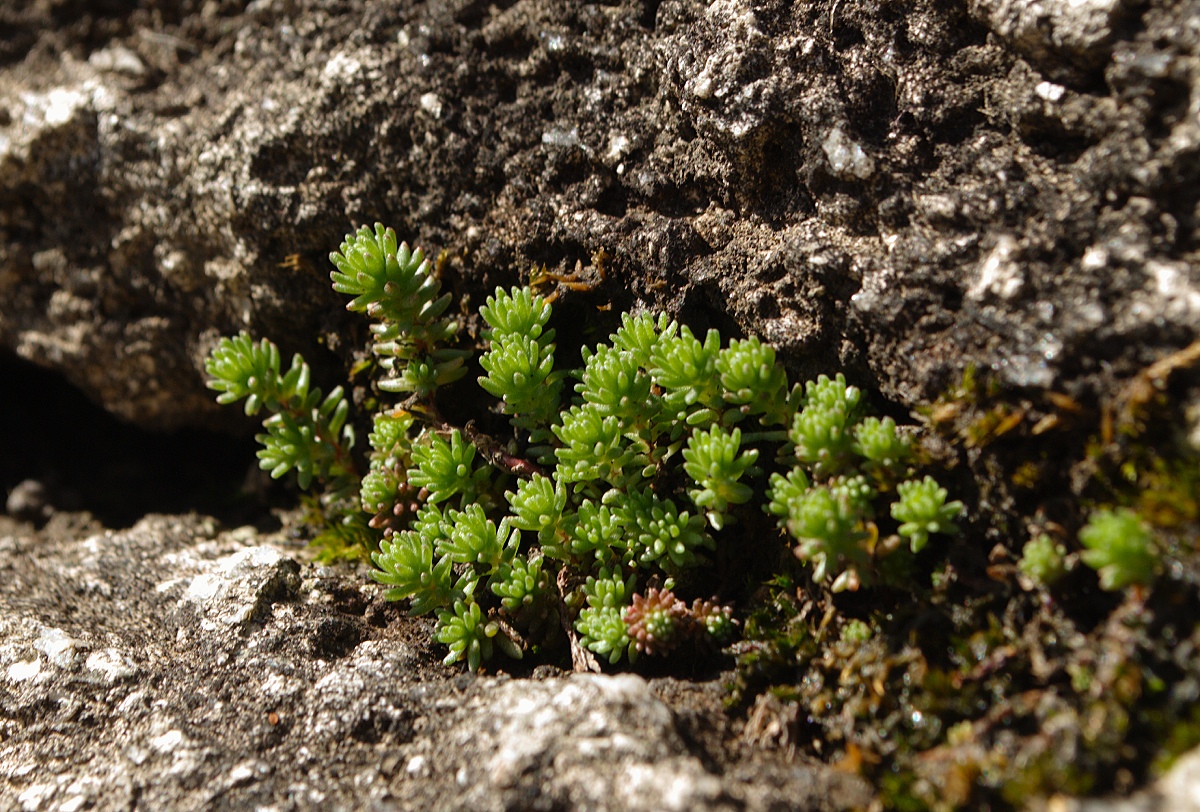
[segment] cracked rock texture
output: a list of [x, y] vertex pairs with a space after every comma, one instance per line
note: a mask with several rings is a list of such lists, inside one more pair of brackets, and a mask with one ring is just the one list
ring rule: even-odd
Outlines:
[[1083, 398], [1195, 337], [1200, 319], [1200, 277], [1196, 260], [1200, 132], [1200, 34], [1187, 4], [981, 0], [960, 4], [923, 0], [898, 8], [870, 0], [565, 3], [284, 0], [169, 0], [132, 12], [102, 3], [13, 0], [0, 13], [10, 33], [0, 58], [0, 346], [61, 372], [112, 412], [151, 428], [224, 422], [201, 385], [202, 358], [219, 335], [246, 328], [299, 350], [330, 372], [363, 343], [364, 325], [346, 315], [327, 286], [327, 254], [349, 228], [381, 219], [431, 251], [447, 250], [446, 283], [460, 295], [475, 297], [538, 263], [567, 272], [603, 250], [608, 281], [578, 304], [658, 307], [775, 342], [798, 375], [840, 365], [906, 408], [929, 401], [970, 363], [997, 370], [1008, 387], [1058, 389]]
[[[125, 532], [102, 531], [60, 513], [42, 532], [0, 519], [0, 808], [29, 810], [250, 809], [522, 810], [526, 809], [693, 810], [850, 809], [871, 797], [862, 781], [817, 765], [754, 754], [725, 726], [719, 685], [646, 681], [638, 676], [565, 675], [552, 669], [533, 681], [501, 677], [448, 679], [430, 648], [426, 627], [387, 623], [397, 612], [356, 574], [301, 565], [248, 527], [220, 533], [209, 519], [149, 517]], [[670, 706], [659, 696], [675, 691]]]

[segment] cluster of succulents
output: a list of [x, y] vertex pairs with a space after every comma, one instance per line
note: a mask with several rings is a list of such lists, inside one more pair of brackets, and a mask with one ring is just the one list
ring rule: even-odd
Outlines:
[[[277, 347], [244, 334], [219, 342], [207, 365], [222, 404], [244, 399], [248, 415], [266, 411], [259, 463], [277, 477], [293, 471], [304, 488], [321, 482], [320, 506], [347, 537], [366, 541], [386, 598], [406, 601], [412, 614], [435, 617], [433, 638], [447, 649], [445, 660], [476, 670], [498, 653], [512, 658], [568, 646], [576, 668], [726, 645], [740, 630], [733, 700], [743, 702], [769, 686], [809, 709], [814, 751], [831, 758], [860, 752], [888, 798], [954, 807], [940, 786], [985, 787], [1025, 799], [1029, 788], [1088, 789], [1073, 778], [1131, 762], [1124, 736], [1132, 721], [1190, 744], [1200, 740], [1195, 716], [1173, 724], [1159, 688], [1142, 692], [1165, 672], [1193, 673], [1199, 633], [1191, 620], [1160, 638], [1148, 587], [1185, 594], [1174, 557], [1195, 529], [1195, 455], [1170, 468], [1141, 459], [1140, 495], [1099, 489], [1075, 538], [1061, 512], [1039, 515], [1013, 569], [1009, 550], [948, 546], [964, 518], [964, 505], [929, 475], [913, 428], [870, 413], [862, 393], [840, 374], [793, 386], [771, 347], [753, 337], [724, 343], [715, 329], [699, 335], [665, 315], [624, 314], [608, 341], [582, 348], [580, 369], [559, 367], [551, 301], [526, 288], [497, 289], [481, 308], [480, 389], [497, 401], [463, 426], [444, 422], [437, 391], [465, 376], [469, 351], [452, 346], [462, 329], [430, 263], [381, 226], [352, 233], [332, 257], [334, 289], [353, 297], [348, 308], [371, 317], [377, 388], [405, 399], [373, 416], [366, 453], [356, 453], [352, 419], [341, 389], [323, 395], [299, 355], [285, 371]], [[1119, 593], [1122, 623], [1076, 625], [1067, 602], [1048, 599], [1094, 576], [1102, 590]], [[1007, 704], [1018, 685], [1023, 693], [1004, 710], [1029, 729], [1063, 731], [1062, 735], [1004, 739], [1025, 748], [1007, 764], [987, 760], [996, 733], [978, 709]], [[710, 593], [747, 573], [704, 571], [713, 562], [747, 564], [738, 544], [786, 562], [751, 595], [766, 565], [732, 588], [751, 598], [737, 622], [732, 607]], [[974, 449], [1012, 429], [1011, 414], [996, 407], [958, 435]], [[992, 592], [987, 601], [961, 601], [966, 575], [977, 579], [985, 555]], [[882, 584], [869, 602], [837, 593]], [[982, 397], [969, 370], [957, 398]], [[945, 635], [915, 633], [938, 617]], [[1015, 572], [1023, 591], [995, 586]], [[1014, 625], [1012, 619], [1032, 617], [1044, 631]], [[945, 781], [944, 764], [962, 772]]]
[[[332, 256], [334, 289], [353, 297], [347, 308], [372, 317], [373, 351], [383, 372], [381, 391], [409, 394], [403, 406], [374, 416], [365, 477], [354, 473], [346, 404], [339, 389], [325, 397], [309, 386], [309, 369], [298, 356], [291, 371], [281, 374], [275, 346], [243, 336], [221, 342], [207, 368], [223, 403], [247, 397], [247, 410], [270, 409], [261, 457], [276, 477], [294, 468], [305, 486], [315, 479], [334, 485], [349, 522], [362, 520], [376, 533], [373, 576], [416, 614], [436, 614], [435, 638], [449, 648], [448, 663], [464, 660], [473, 671], [498, 650], [515, 658], [567, 631], [578, 647], [611, 662], [728, 640], [734, 629], [732, 609], [696, 592], [696, 571], [709, 563], [722, 535], [754, 512], [768, 509], [796, 540], [795, 553], [821, 582], [832, 576], [834, 590], [867, 582], [877, 546], [874, 504], [894, 489], [896, 533], [919, 551], [932, 533], [953, 533], [960, 508], [931, 478], [894, 483], [911, 472], [911, 443], [891, 419], [863, 416], [860, 392], [839, 375], [792, 387], [771, 348], [754, 338], [723, 343], [716, 329], [701, 337], [664, 315], [626, 314], [608, 342], [582, 348], [582, 369], [557, 369], [551, 303], [527, 288], [498, 289], [478, 311], [486, 325], [479, 383], [510, 421], [501, 439], [443, 422], [433, 399], [438, 388], [463, 376], [468, 352], [449, 345], [460, 330], [430, 263], [379, 225], [351, 233]], [[770, 503], [764, 506], [761, 460], [775, 460], [780, 450], [796, 459], [793, 469], [771, 476]]]
[[[815, 581], [829, 581], [833, 592], [856, 589], [871, 582], [878, 558], [900, 551], [900, 540], [908, 540], [911, 553], [921, 552], [932, 534], [953, 535], [960, 530], [954, 520], [964, 511], [960, 500], [947, 501], [948, 492], [931, 477], [899, 481], [913, 473], [912, 441], [891, 419], [862, 415], [860, 390], [848, 384], [841, 373], [832, 378], [823, 375], [806, 385], [803, 398], [788, 431], [796, 462], [790, 472], [771, 475], [768, 510], [796, 540], [795, 556], [812, 566]], [[883, 514], [876, 509], [895, 494], [888, 513], [897, 524], [893, 535], [881, 539], [876, 517]]]
[[1077, 535], [1083, 550], [1077, 554], [1068, 553], [1066, 546], [1043, 533], [1025, 544], [1018, 565], [1020, 572], [1034, 585], [1051, 586], [1060, 580], [1076, 559], [1096, 571], [1100, 587], [1106, 591], [1119, 591], [1132, 586], [1145, 587], [1153, 583], [1160, 570], [1161, 548], [1150, 528], [1132, 509], [1095, 509]]

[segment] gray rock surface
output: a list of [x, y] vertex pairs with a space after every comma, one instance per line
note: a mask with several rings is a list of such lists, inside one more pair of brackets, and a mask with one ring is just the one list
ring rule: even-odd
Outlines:
[[691, 810], [843, 809], [866, 803], [870, 791], [860, 782], [826, 768], [757, 755], [739, 743], [721, 711], [719, 686], [647, 681], [637, 676], [545, 675], [540, 679], [475, 678], [441, 667], [429, 649], [427, 623], [403, 619], [355, 576], [299, 563], [273, 540], [246, 528], [219, 533], [210, 519], [150, 517], [125, 532], [103, 531], [60, 514], [38, 535], [28, 525], [0, 524], [0, 808], [29, 810], [278, 808], [293, 809], [508, 810], [512, 809]]
[[1196, 336], [1200, 313], [1195, 196], [1200, 129], [1199, 34], [1170, 3], [975, 2], [970, 8], [920, 1], [896, 15], [875, 2], [784, 3], [741, 0], [616, 4], [348, 2], [169, 3], [161, 14], [99, 12], [91, 34], [66, 25], [43, 35], [44, 4], [26, 0], [6, 12], [14, 31], [0, 86], [0, 345], [66, 375], [117, 415], [156, 427], [222, 422], [201, 384], [202, 357], [219, 335], [245, 328], [302, 350], [336, 376], [317, 339], [345, 359], [362, 344], [364, 325], [344, 314], [326, 282], [326, 255], [350, 227], [379, 219], [432, 250], [448, 249], [447, 282], [459, 295], [478, 294], [537, 263], [567, 271], [605, 250], [609, 282], [577, 302], [661, 307], [770, 339], [804, 375], [841, 363], [906, 407], [932, 398], [970, 362], [1001, 371], [1008, 386], [1063, 389], [1082, 396]]

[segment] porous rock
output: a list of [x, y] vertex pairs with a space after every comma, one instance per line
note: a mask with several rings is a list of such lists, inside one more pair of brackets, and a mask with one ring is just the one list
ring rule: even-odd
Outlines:
[[327, 255], [349, 228], [380, 219], [431, 251], [448, 250], [444, 280], [457, 295], [479, 296], [538, 263], [567, 273], [603, 250], [606, 281], [594, 292], [564, 294], [563, 305], [587, 312], [608, 304], [657, 308], [772, 341], [798, 375], [840, 365], [905, 408], [930, 401], [972, 363], [1014, 388], [1053, 388], [1086, 397], [1197, 336], [1200, 286], [1195, 258], [1200, 35], [1186, 19], [1187, 4], [977, 0], [970, 7], [920, 0], [898, 14], [873, 0], [839, 0], [810, 4], [742, 0], [591, 3], [364, 2], [167, 2], [157, 13], [96, 8], [87, 26], [50, 26], [45, 4], [27, 0], [3, 11], [12, 28], [0, 79], [0, 345], [66, 375], [114, 413], [153, 427], [237, 422], [216, 410], [202, 384], [202, 360], [219, 335], [247, 329], [305, 353], [332, 380], [367, 339], [363, 320], [346, 315], [327, 283]]
[[[846, 809], [868, 801], [864, 783], [817, 765], [730, 757], [730, 752], [681, 735], [687, 726], [646, 681], [636, 676], [554, 676], [539, 680], [470, 676], [442, 667], [431, 651], [426, 621], [400, 619], [355, 575], [298, 563], [279, 538], [261, 536], [248, 527], [219, 533], [213, 521], [197, 517], [149, 517], [127, 531], [103, 531], [93, 525], [71, 527], [61, 512], [41, 531], [0, 519], [0, 808], [29, 810], [122, 809], [135, 805], [163, 809], [291, 808], [304, 809], [497, 810], [547, 808], [618, 810]], [[713, 702], [686, 711], [723, 725], [718, 686]]]

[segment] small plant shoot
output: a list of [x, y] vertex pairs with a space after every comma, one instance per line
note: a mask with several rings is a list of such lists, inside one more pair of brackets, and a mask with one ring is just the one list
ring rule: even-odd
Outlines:
[[398, 404], [373, 416], [363, 476], [357, 472], [348, 406], [339, 387], [326, 396], [310, 385], [310, 369], [298, 355], [284, 373], [276, 346], [244, 334], [220, 341], [206, 367], [222, 404], [244, 399], [248, 415], [267, 409], [260, 462], [275, 478], [295, 470], [301, 488], [323, 486], [322, 502], [331, 523], [367, 527], [374, 579], [387, 587], [386, 598], [407, 601], [412, 614], [436, 616], [435, 639], [447, 647], [446, 661], [477, 670], [498, 652], [513, 659], [563, 643], [609, 664], [730, 643], [737, 630], [732, 608], [713, 595], [695, 594], [696, 574], [712, 564], [720, 549], [735, 550], [743, 523], [766, 513], [777, 521], [779, 549], [789, 547], [815, 583], [839, 592], [869, 585], [879, 576], [878, 517], [893, 517], [893, 529], [918, 552], [933, 535], [952, 536], [963, 507], [930, 477], [912, 480], [912, 440], [892, 419], [867, 416], [861, 393], [839, 374], [792, 387], [772, 348], [753, 337], [724, 343], [715, 329], [701, 337], [662, 314], [625, 314], [608, 342], [582, 348], [582, 369], [558, 368], [552, 304], [527, 288], [497, 289], [479, 310], [485, 329], [477, 398], [484, 412], [490, 400], [510, 424], [501, 437], [484, 436], [472, 425], [447, 425], [436, 407], [436, 391], [464, 376], [469, 350], [454, 346], [461, 327], [428, 260], [381, 225], [351, 233], [331, 257], [333, 289], [350, 297], [348, 309], [370, 317], [379, 391], [396, 394]]

